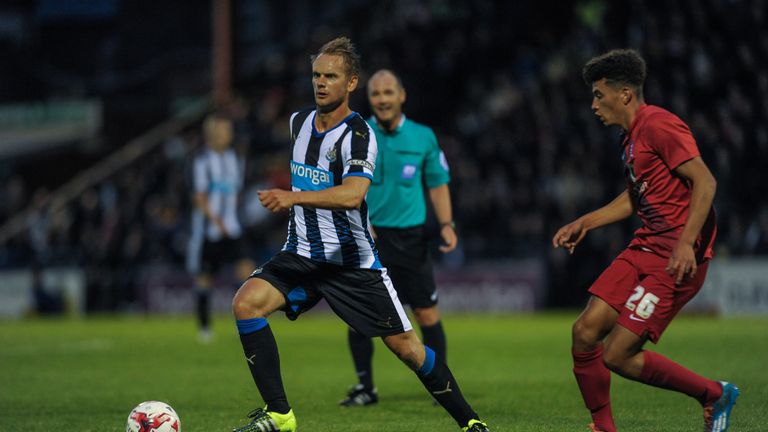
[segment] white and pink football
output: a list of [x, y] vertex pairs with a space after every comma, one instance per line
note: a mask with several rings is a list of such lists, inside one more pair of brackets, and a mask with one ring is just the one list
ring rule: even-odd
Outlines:
[[174, 409], [167, 403], [158, 401], [146, 401], [141, 403], [132, 410], [128, 418], [126, 428], [126, 432], [181, 432], [180, 420], [178, 415]]

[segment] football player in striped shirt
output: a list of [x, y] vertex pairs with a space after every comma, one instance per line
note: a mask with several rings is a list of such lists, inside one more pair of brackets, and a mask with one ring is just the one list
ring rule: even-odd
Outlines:
[[195, 276], [197, 308], [196, 307], [201, 342], [208, 342], [212, 338], [210, 313], [211, 307], [210, 303], [212, 279], [225, 265], [233, 265], [235, 273], [240, 280], [248, 276], [254, 265], [247, 255], [243, 241], [243, 231], [238, 216], [239, 195], [242, 189], [244, 172], [244, 159], [232, 148], [233, 128], [231, 120], [218, 114], [212, 114], [203, 121], [203, 129], [205, 148], [194, 159], [192, 171], [195, 207], [192, 216], [191, 230], [187, 252], [187, 270]]
[[290, 211], [287, 240], [282, 251], [253, 273], [234, 296], [233, 309], [245, 355], [252, 376], [267, 407], [249, 413], [251, 422], [235, 431], [296, 431], [296, 419], [283, 388], [277, 346], [267, 319], [271, 313], [281, 310], [292, 320], [324, 298], [336, 314], [356, 331], [369, 337], [381, 337], [386, 345], [408, 366], [414, 371], [427, 389], [465, 431], [489, 431], [487, 427], [465, 400], [451, 372], [432, 350], [424, 346], [415, 334], [393, 287], [386, 270], [381, 264], [368, 228], [368, 212], [365, 197], [373, 176], [377, 150], [375, 135], [363, 118], [349, 108], [349, 95], [357, 87], [359, 76], [359, 56], [349, 39], [343, 37], [327, 42], [312, 59], [312, 81], [315, 99], [315, 109], [300, 111], [292, 115], [290, 122], [292, 191], [273, 189], [259, 192], [260, 201], [269, 211]]

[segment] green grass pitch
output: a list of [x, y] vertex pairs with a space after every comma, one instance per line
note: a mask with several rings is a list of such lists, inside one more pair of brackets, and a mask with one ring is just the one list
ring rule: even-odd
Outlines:
[[[123, 431], [128, 412], [143, 400], [162, 400], [170, 403], [181, 415], [183, 432], [229, 431], [241, 423], [249, 410], [262, 404], [246, 366], [232, 318], [218, 315], [215, 322], [216, 338], [208, 345], [199, 344], [191, 317], [96, 317], [79, 320], [29, 320], [0, 322], [0, 431]], [[571, 322], [577, 317], [575, 312], [528, 315], [448, 315], [444, 319], [449, 345], [449, 363], [468, 400], [495, 431], [586, 431], [589, 419], [572, 376], [569, 342]], [[342, 322], [331, 315], [311, 313], [292, 323], [277, 315], [270, 320], [279, 344], [287, 395], [297, 414], [300, 432], [385, 431], [450, 431], [458, 429], [443, 409], [434, 406], [416, 378], [377, 340], [374, 367], [381, 402], [375, 407], [346, 410], [335, 405], [355, 379]], [[655, 349], [706, 376], [734, 381], [743, 391], [734, 411], [732, 431], [767, 431], [765, 413], [768, 408], [768, 318], [736, 318], [682, 317], [674, 322]], [[701, 409], [690, 397], [656, 389], [613, 376], [612, 393], [615, 417], [620, 431], [701, 431]]]

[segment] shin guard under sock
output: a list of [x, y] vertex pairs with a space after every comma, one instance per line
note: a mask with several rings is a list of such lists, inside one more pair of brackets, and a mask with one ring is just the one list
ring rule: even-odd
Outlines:
[[604, 364], [602, 358], [603, 348], [601, 344], [597, 349], [587, 352], [572, 352], [574, 365], [573, 371], [586, 406], [590, 411], [593, 421], [599, 430], [607, 432], [614, 432], [616, 428], [613, 420], [610, 401], [610, 389], [611, 373]]
[[266, 318], [254, 318], [243, 320], [237, 320], [237, 325], [246, 359], [253, 379], [262, 397], [267, 405], [267, 410], [284, 414], [290, 412], [290, 406], [287, 401], [281, 377], [279, 355], [275, 339]]
[[657, 353], [649, 351], [643, 351], [644, 363], [640, 378], [641, 382], [657, 387], [677, 391], [688, 395], [696, 399], [704, 406], [712, 405], [722, 394], [722, 388], [720, 383], [703, 377], [693, 372], [665, 357]]
[[466, 427], [469, 421], [473, 419], [479, 419], [478, 415], [471, 408], [464, 398], [456, 381], [446, 364], [441, 361], [430, 348], [425, 346], [426, 355], [424, 363], [416, 373], [420, 380], [430, 393], [440, 404], [454, 419], [458, 423], [459, 427]]

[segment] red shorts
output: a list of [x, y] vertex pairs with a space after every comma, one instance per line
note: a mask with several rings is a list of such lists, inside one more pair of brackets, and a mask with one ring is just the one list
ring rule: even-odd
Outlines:
[[701, 288], [705, 279], [709, 262], [699, 264], [694, 278], [684, 278], [682, 285], [676, 285], [674, 277], [667, 274], [665, 270], [669, 259], [650, 252], [632, 249], [626, 249], [620, 254], [592, 285], [588, 292], [609, 304], [620, 314], [617, 323], [641, 337], [646, 333], [653, 343], [657, 343], [663, 332], [682, 307], [696, 295]]

